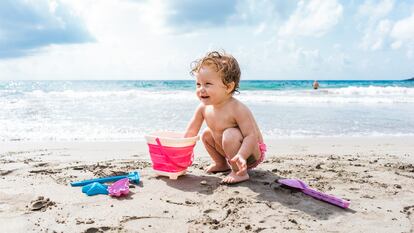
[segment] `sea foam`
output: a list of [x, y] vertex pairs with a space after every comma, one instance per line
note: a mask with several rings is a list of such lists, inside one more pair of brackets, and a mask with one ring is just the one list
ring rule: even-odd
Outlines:
[[[35, 141], [128, 141], [143, 140], [143, 136], [151, 131], [162, 130], [184, 131], [196, 107], [200, 103], [196, 96], [193, 82], [187, 82], [177, 81], [148, 81], [136, 83], [132, 81], [98, 81], [72, 82], [68, 81], [16, 82], [4, 82], [0, 86], [0, 141], [28, 140]], [[326, 85], [321, 81], [321, 89], [313, 90], [306, 81], [289, 81], [285, 88], [284, 83], [260, 81], [241, 85], [240, 93], [234, 96], [247, 105], [253, 113], [265, 137], [319, 137], [342, 136], [371, 136], [388, 135], [399, 136], [414, 135], [414, 84], [393, 82], [360, 81], [356, 82], [333, 82]]]

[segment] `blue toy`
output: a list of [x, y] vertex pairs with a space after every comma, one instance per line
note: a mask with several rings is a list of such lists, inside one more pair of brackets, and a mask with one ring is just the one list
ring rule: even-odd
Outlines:
[[108, 195], [108, 186], [106, 185], [104, 185], [98, 182], [93, 182], [93, 183], [86, 185], [82, 187], [82, 192], [89, 196], [100, 194], [103, 194]]
[[140, 180], [140, 177], [139, 172], [135, 171], [136, 172], [131, 172], [125, 175], [115, 176], [99, 178], [74, 182], [71, 183], [71, 186], [75, 187], [78, 186], [83, 186], [96, 182], [101, 183], [110, 182], [114, 182], [124, 178], [128, 178], [132, 183], [139, 184]]

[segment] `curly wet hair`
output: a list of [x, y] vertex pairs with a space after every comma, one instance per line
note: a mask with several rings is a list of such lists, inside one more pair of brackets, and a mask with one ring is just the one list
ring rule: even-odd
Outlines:
[[191, 63], [191, 69], [190, 73], [193, 77], [203, 66], [206, 66], [212, 68], [220, 74], [223, 84], [227, 85], [234, 81], [235, 85], [231, 93], [232, 94], [238, 91], [241, 73], [239, 65], [236, 59], [231, 55], [224, 52], [213, 51], [208, 53], [202, 58], [195, 61]]

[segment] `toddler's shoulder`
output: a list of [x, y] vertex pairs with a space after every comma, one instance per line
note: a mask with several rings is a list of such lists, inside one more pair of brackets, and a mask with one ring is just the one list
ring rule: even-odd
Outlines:
[[201, 110], [205, 109], [205, 105], [201, 103], [197, 106], [197, 110]]
[[231, 107], [234, 111], [236, 114], [246, 112], [250, 112], [249, 108], [242, 102], [240, 100], [233, 98], [232, 106]]
[[196, 113], [204, 115], [204, 114], [206, 107], [204, 104], [199, 104], [196, 109]]

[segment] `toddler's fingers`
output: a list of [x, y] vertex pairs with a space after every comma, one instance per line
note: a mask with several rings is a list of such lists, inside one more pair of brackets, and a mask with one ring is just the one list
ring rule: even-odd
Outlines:
[[246, 163], [240, 163], [242, 164], [238, 164], [239, 171], [235, 174], [239, 175], [243, 175], [246, 170], [247, 170], [247, 166]]
[[239, 168], [240, 169], [244, 169], [246, 167], [246, 163], [245, 162], [241, 160], [237, 160], [236, 163]]
[[240, 169], [240, 167], [238, 172], [235, 173], [240, 176], [244, 174], [246, 170], [247, 169]]
[[230, 161], [232, 162], [236, 162], [236, 164], [238, 160], [238, 156], [233, 157]]

